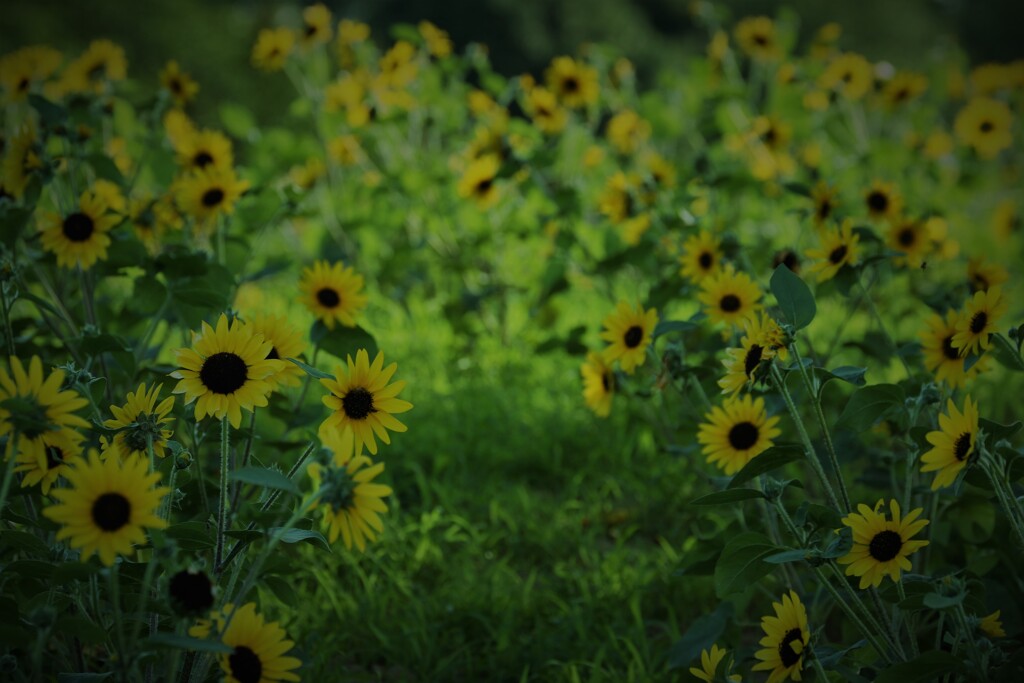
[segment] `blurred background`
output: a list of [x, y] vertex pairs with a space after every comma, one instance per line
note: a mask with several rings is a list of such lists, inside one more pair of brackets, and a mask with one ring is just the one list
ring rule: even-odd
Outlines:
[[[22, 45], [43, 42], [70, 50], [84, 49], [92, 38], [107, 37], [123, 45], [128, 53], [130, 78], [155, 81], [166, 60], [174, 58], [200, 82], [207, 97], [200, 96], [195, 115], [202, 121], [205, 107], [231, 100], [250, 108], [261, 122], [272, 121], [283, 109], [292, 90], [286, 80], [259, 78], [249, 66], [249, 52], [259, 28], [295, 20], [304, 3], [287, 3], [259, 0], [173, 0], [69, 2], [62, 0], [5, 3], [0, 38], [4, 53]], [[643, 81], [706, 48], [688, 12], [692, 0], [369, 0], [344, 2], [323, 1], [337, 18], [346, 17], [368, 22], [379, 40], [392, 24], [428, 19], [449, 32], [458, 49], [473, 41], [488, 44], [493, 64], [500, 73], [539, 72], [550, 59], [587, 42], [609, 43], [633, 60]], [[1024, 3], [1019, 0], [845, 0], [841, 2], [737, 0], [724, 3], [736, 18], [753, 14], [778, 15], [780, 5], [799, 15], [801, 37], [807, 37], [823, 24], [835, 20], [843, 26], [843, 45], [874, 60], [889, 59], [911, 68], [928, 59], [928, 50], [942, 50], [959, 43], [974, 64], [991, 60], [1008, 61], [1024, 56], [1020, 27], [1024, 25]]]

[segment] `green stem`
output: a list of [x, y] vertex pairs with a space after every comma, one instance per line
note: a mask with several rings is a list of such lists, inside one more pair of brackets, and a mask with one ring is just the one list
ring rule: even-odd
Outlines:
[[976, 669], [980, 675], [980, 680], [984, 681], [988, 681], [988, 673], [982, 665], [983, 659], [974, 634], [970, 628], [967, 617], [962, 604], [957, 604], [954, 613], [963, 635], [963, 639], [967, 642]]
[[865, 289], [858, 277], [858, 284], [865, 293], [865, 299], [868, 305], [869, 310], [883, 336], [886, 340], [893, 354], [898, 358], [904, 369], [908, 377], [912, 377], [913, 373], [905, 358], [898, 352], [898, 348], [894, 340], [890, 335], [880, 314], [870, 295], [867, 294]]
[[801, 417], [777, 365], [773, 362], [771, 366], [772, 377], [784, 400], [795, 424], [805, 449], [808, 460], [822, 484], [830, 503], [837, 511], [842, 509], [834, 491], [827, 477]]
[[888, 664], [893, 664], [894, 660], [883, 642], [877, 640], [877, 632], [865, 624], [857, 612], [843, 597], [830, 582], [828, 578], [820, 567], [812, 567], [820, 583], [829, 593], [833, 600], [854, 624], [879, 655], [885, 659]]
[[712, 404], [708, 396], [700, 382], [694, 374], [690, 373], [688, 379], [706, 409], [710, 411], [712, 407]]
[[170, 303], [170, 296], [168, 295], [157, 312], [152, 318], [143, 336], [138, 343], [135, 349], [134, 355], [136, 364], [140, 361], [145, 353], [149, 342], [163, 318], [163, 316]]
[[983, 470], [990, 480], [997, 498], [1010, 524], [1022, 545], [1024, 545], [1024, 514], [1013, 492], [1006, 483], [1001, 473], [997, 471], [997, 464], [991, 460], [992, 457], [983, 446], [979, 460]]
[[219, 495], [217, 524], [218, 528], [215, 555], [214, 567], [219, 567], [223, 558], [226, 528], [227, 524], [229, 457], [229, 444], [230, 426], [226, 417], [221, 419], [220, 466], [220, 491]]
[[13, 430], [8, 436], [8, 440], [5, 449], [5, 459], [6, 463], [2, 485], [0, 485], [0, 517], [2, 517], [3, 512], [14, 476], [14, 472], [17, 456], [19, 435], [17, 430]]
[[[920, 653], [917, 642], [916, 631], [916, 619], [913, 624], [909, 619], [904, 619], [910, 644], [912, 657], [917, 657]], [[902, 577], [896, 582], [898, 591], [900, 597], [901, 603], [907, 599]]]
[[817, 673], [818, 677], [822, 683], [828, 683], [829, 679], [826, 672], [821, 663], [816, 653], [812, 653], [813, 655], [811, 661]]
[[3, 318], [7, 351], [9, 356], [16, 356], [13, 330], [10, 316], [11, 306], [8, 300], [7, 283], [2, 284], [2, 292], [0, 292], [0, 301], [2, 301]]
[[124, 626], [120, 599], [119, 564], [115, 562], [109, 569], [108, 573], [114, 616], [116, 635], [118, 665], [121, 669], [122, 673], [122, 680], [129, 680], [127, 675], [128, 673], [126, 665], [127, 650], [125, 641]]

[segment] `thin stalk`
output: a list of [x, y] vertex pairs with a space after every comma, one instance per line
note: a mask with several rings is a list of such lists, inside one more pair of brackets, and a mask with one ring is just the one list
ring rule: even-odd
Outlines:
[[[255, 408], [251, 411], [249, 423], [248, 433], [242, 459], [240, 464], [240, 468], [245, 468], [248, 464], [251, 454], [255, 428], [256, 412]], [[233, 489], [230, 509], [232, 516], [237, 510], [242, 486], [242, 482], [236, 482]]]
[[[910, 643], [912, 657], [917, 657], [920, 653], [916, 636], [916, 621], [912, 624], [908, 618], [903, 621], [907, 627], [908, 638]], [[906, 600], [906, 594], [902, 578], [902, 575], [897, 583], [898, 592], [900, 596], [901, 603]]]
[[14, 337], [10, 314], [11, 306], [8, 300], [7, 287], [7, 283], [4, 283], [0, 297], [2, 304], [3, 319], [7, 352], [9, 356], [16, 356], [15, 350]]
[[[905, 358], [898, 353], [898, 348], [890, 335], [880, 314], [870, 295], [866, 295], [865, 299], [868, 305], [868, 308], [880, 331], [886, 340], [892, 352], [900, 361], [908, 377], [912, 377], [913, 373]], [[863, 289], [865, 288], [858, 278], [858, 285]]]
[[894, 661], [885, 645], [877, 639], [876, 632], [866, 625], [859, 615], [830, 582], [820, 567], [812, 567], [821, 584], [829, 593], [833, 600], [854, 624], [876, 651], [891, 665]]
[[826, 672], [821, 663], [816, 653], [814, 653], [811, 662], [815, 669], [819, 679], [824, 683], [828, 683], [829, 679]]
[[12, 481], [13, 481], [19, 435], [17, 430], [13, 430], [8, 436], [8, 440], [5, 449], [5, 455], [6, 465], [2, 485], [0, 485], [0, 516], [1, 518], [6, 503]]
[[118, 664], [122, 672], [122, 680], [128, 680], [126, 664], [127, 650], [125, 639], [123, 618], [122, 614], [120, 597], [119, 564], [115, 562], [109, 569], [108, 574], [110, 587], [111, 599], [113, 605], [114, 619], [115, 623]]
[[967, 643], [977, 670], [979, 670], [982, 681], [987, 681], [988, 677], [986, 668], [982, 666], [983, 658], [968, 622], [967, 616], [962, 604], [957, 604], [955, 608], [954, 613], [963, 635], [963, 638]]
[[163, 318], [163, 316], [170, 303], [170, 296], [168, 295], [157, 312], [152, 318], [143, 336], [138, 343], [135, 349], [134, 355], [136, 364], [140, 361], [145, 353], [149, 342]]
[[214, 566], [219, 567], [223, 558], [228, 513], [228, 495], [229, 443], [230, 427], [227, 418], [221, 418], [220, 466], [220, 490], [218, 504], [218, 527]]
[[886, 609], [880, 598], [876, 588], [871, 588], [868, 592], [871, 596], [873, 602], [879, 614], [880, 621], [884, 628], [887, 636], [896, 648], [897, 651], [902, 658], [906, 659], [906, 654], [899, 639], [898, 631], [886, 617]]

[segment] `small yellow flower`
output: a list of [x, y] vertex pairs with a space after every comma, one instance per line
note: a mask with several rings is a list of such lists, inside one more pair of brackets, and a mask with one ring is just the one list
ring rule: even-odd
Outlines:
[[620, 301], [615, 310], [606, 317], [603, 323], [605, 329], [601, 334], [601, 338], [610, 344], [603, 353], [604, 360], [609, 363], [618, 360], [622, 370], [631, 375], [646, 359], [647, 348], [652, 342], [652, 334], [658, 320], [656, 309], [645, 310], [640, 304], [632, 307], [624, 301]]

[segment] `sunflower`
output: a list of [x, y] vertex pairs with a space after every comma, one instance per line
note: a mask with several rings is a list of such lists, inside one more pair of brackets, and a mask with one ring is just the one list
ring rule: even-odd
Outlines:
[[975, 97], [957, 114], [954, 124], [954, 131], [960, 142], [969, 146], [983, 159], [991, 159], [998, 155], [1001, 151], [1010, 147], [1013, 141], [1011, 131], [1013, 116], [1008, 106], [999, 100], [986, 97]]
[[340, 534], [347, 549], [352, 549], [353, 542], [361, 553], [365, 550], [367, 540], [373, 542], [384, 529], [378, 513], [387, 512], [387, 506], [382, 499], [392, 494], [392, 488], [372, 481], [384, 470], [384, 463], [373, 464], [369, 457], [359, 454], [353, 454], [352, 429], [346, 429], [341, 435], [335, 432], [324, 434], [324, 444], [333, 454], [332, 461], [325, 465], [314, 463], [309, 466], [309, 473], [315, 488], [324, 492], [317, 505], [324, 509], [324, 526], [328, 527], [328, 539], [333, 544]]
[[203, 571], [190, 568], [178, 571], [168, 579], [167, 594], [170, 604], [175, 613], [181, 616], [198, 616], [205, 615], [213, 608], [215, 599], [213, 583], [208, 575]]
[[697, 298], [704, 306], [705, 313], [712, 322], [722, 322], [733, 325], [741, 324], [743, 320], [749, 317], [761, 308], [759, 301], [762, 295], [760, 288], [746, 273], [737, 272], [731, 264], [714, 275], [701, 281], [701, 290]]
[[103, 459], [93, 451], [86, 460], [81, 458], [74, 460], [64, 474], [70, 487], [53, 489], [52, 494], [59, 502], [43, 509], [43, 515], [63, 525], [56, 535], [57, 540], [69, 539], [70, 547], [81, 549], [83, 562], [96, 553], [104, 566], [112, 566], [117, 556], [131, 554], [133, 544], [146, 542], [145, 528], [165, 528], [167, 523], [156, 513], [169, 489], [165, 487], [153, 487], [162, 475], [149, 472], [149, 460], [139, 457], [130, 457], [122, 461], [114, 457]]
[[883, 101], [890, 107], [896, 107], [916, 99], [926, 91], [928, 86], [928, 78], [922, 74], [910, 72], [897, 72], [885, 85], [882, 91]]
[[619, 170], [609, 178], [598, 200], [598, 209], [613, 223], [618, 224], [635, 215], [637, 202], [634, 197], [634, 193], [639, 182], [639, 178], [632, 174], [627, 175]]
[[366, 157], [357, 137], [346, 134], [335, 137], [328, 142], [328, 157], [334, 162], [342, 166], [350, 166], [355, 165]]
[[745, 333], [741, 340], [741, 347], [727, 350], [727, 357], [723, 362], [727, 374], [717, 382], [723, 393], [735, 393], [755, 380], [755, 374], [764, 361], [768, 361], [777, 355], [784, 360], [789, 355], [784, 345], [784, 333], [775, 321], [762, 311], [756, 316], [746, 319], [743, 324]]
[[135, 455], [148, 457], [148, 447], [151, 442], [154, 455], [158, 457], [164, 457], [166, 443], [172, 434], [171, 430], [162, 428], [171, 422], [170, 414], [174, 404], [174, 397], [170, 396], [156, 404], [163, 385], [157, 385], [147, 388], [143, 382], [135, 392], [128, 392], [124, 406], [111, 405], [110, 409], [115, 418], [104, 421], [105, 428], [117, 431], [112, 440], [108, 453], [123, 459]]
[[956, 324], [956, 333], [951, 342], [952, 347], [959, 350], [961, 357], [974, 353], [980, 354], [982, 350], [987, 350], [990, 345], [990, 335], [995, 332], [997, 325], [1008, 309], [1008, 303], [1002, 296], [1002, 288], [997, 286], [982, 292], [976, 292], [966, 305]]
[[763, 62], [773, 61], [781, 56], [781, 48], [779, 44], [775, 24], [770, 18], [762, 16], [744, 18], [738, 22], [734, 30], [734, 35], [739, 46], [746, 55], [756, 61]]
[[957, 349], [952, 346], [952, 340], [957, 331], [956, 324], [960, 315], [954, 310], [950, 309], [944, 318], [938, 314], [932, 314], [926, 321], [927, 329], [922, 331], [920, 335], [922, 346], [923, 362], [926, 368], [934, 374], [936, 381], [944, 383], [953, 388], [963, 388], [968, 379], [972, 379], [982, 371], [988, 359], [982, 356], [970, 369], [964, 370], [965, 360]]
[[780, 683], [790, 678], [797, 681], [801, 680], [803, 661], [810, 639], [806, 610], [795, 592], [791, 591], [782, 598], [782, 603], [772, 603], [776, 615], [762, 617], [761, 625], [765, 635], [758, 643], [764, 648], [754, 654], [759, 661], [751, 670], [758, 671], [771, 671], [766, 683]]
[[1016, 202], [1012, 199], [1006, 199], [997, 204], [992, 216], [992, 225], [996, 237], [1002, 241], [1006, 241], [1011, 239], [1013, 235], [1020, 233], [1024, 222]]
[[676, 186], [677, 180], [676, 170], [672, 164], [661, 155], [656, 152], [650, 152], [643, 157], [643, 163], [650, 178], [658, 188], [671, 188]]
[[177, 157], [177, 161], [184, 171], [195, 171], [207, 169], [214, 169], [228, 172], [232, 170], [234, 161], [231, 141], [221, 132], [213, 130], [201, 130], [191, 129], [183, 132], [172, 140]]
[[934, 447], [922, 455], [922, 472], [937, 472], [931, 486], [933, 491], [953, 484], [962, 469], [972, 463], [977, 454], [975, 448], [979, 427], [979, 416], [977, 404], [967, 395], [965, 399], [963, 413], [958, 410], [952, 399], [948, 400], [946, 413], [939, 413], [939, 430], [927, 433], [926, 439]]
[[322, 3], [306, 7], [302, 12], [303, 26], [300, 37], [300, 45], [307, 50], [317, 45], [325, 44], [332, 39], [332, 18], [330, 10]]
[[451, 54], [453, 46], [452, 42], [447, 32], [439, 28], [429, 21], [420, 21], [417, 28], [426, 45], [428, 50], [432, 56], [439, 58], [444, 58]]
[[524, 109], [531, 117], [535, 126], [542, 132], [549, 135], [557, 134], [564, 129], [568, 119], [568, 115], [565, 109], [559, 105], [555, 96], [550, 90], [538, 86], [529, 90], [526, 94]]
[[233, 214], [236, 200], [251, 186], [247, 180], [239, 180], [232, 169], [222, 169], [211, 167], [192, 172], [182, 179], [178, 188], [178, 201], [184, 212], [196, 219], [200, 234], [207, 234], [213, 228], [214, 222], [219, 216]]
[[905, 255], [896, 259], [896, 263], [904, 263], [910, 267], [920, 267], [933, 247], [928, 226], [924, 221], [907, 217], [904, 217], [893, 222], [887, 233], [887, 243], [895, 251], [901, 252]]
[[833, 218], [835, 210], [840, 204], [838, 197], [838, 191], [827, 183], [823, 181], [819, 181], [811, 191], [811, 197], [814, 204], [813, 219], [815, 226], [820, 228], [826, 226], [831, 218]]
[[108, 82], [125, 80], [127, 65], [123, 49], [108, 39], [93, 40], [84, 53], [65, 68], [61, 81], [62, 90], [67, 93], [82, 93], [86, 92], [101, 93]]
[[613, 370], [598, 353], [590, 352], [581, 368], [581, 375], [584, 387], [583, 394], [586, 404], [598, 417], [606, 417], [610, 414], [615, 388], [615, 378]]
[[902, 214], [903, 199], [894, 184], [875, 180], [864, 195], [865, 203], [869, 216], [876, 220], [894, 220]]
[[273, 29], [267, 28], [260, 31], [251, 53], [251, 63], [257, 68], [266, 72], [281, 71], [293, 49], [295, 42], [295, 32], [286, 27], [279, 27]]
[[99, 260], [105, 259], [111, 241], [108, 232], [121, 220], [115, 215], [107, 213], [108, 206], [95, 192], [85, 191], [81, 196], [76, 210], [63, 217], [49, 212], [44, 213], [40, 220], [41, 242], [45, 250], [55, 254], [58, 266], [69, 268], [78, 266], [86, 270]]
[[[260, 335], [272, 345], [266, 357], [268, 359], [277, 359], [300, 358], [305, 346], [300, 331], [289, 323], [286, 315], [276, 316], [268, 314], [257, 314], [247, 325], [253, 335]], [[283, 362], [277, 371], [265, 378], [276, 390], [278, 386], [298, 386], [304, 371], [292, 362]]]
[[852, 232], [852, 223], [846, 218], [840, 227], [824, 232], [821, 236], [821, 249], [811, 249], [806, 252], [807, 257], [819, 260], [808, 268], [808, 273], [817, 273], [818, 281], [822, 282], [832, 279], [845, 266], [855, 266], [859, 260], [859, 235]]
[[63, 59], [59, 51], [44, 45], [36, 45], [24, 47], [0, 58], [0, 82], [4, 89], [4, 102], [11, 103], [25, 101], [38, 84], [47, 79], [60, 65]]
[[928, 524], [928, 520], [918, 519], [922, 512], [922, 508], [915, 509], [902, 518], [898, 502], [893, 498], [889, 505], [893, 519], [887, 520], [885, 514], [878, 511], [884, 504], [880, 499], [873, 509], [862, 503], [858, 505], [859, 513], [851, 513], [841, 521], [852, 530], [854, 543], [851, 552], [837, 560], [838, 564], [849, 565], [845, 571], [846, 576], [861, 576], [859, 588], [878, 587], [887, 574], [896, 583], [900, 580], [901, 570], [912, 570], [912, 565], [907, 557], [930, 542], [910, 540]]
[[721, 244], [719, 239], [707, 231], [703, 229], [699, 234], [689, 236], [683, 245], [682, 253], [679, 259], [681, 266], [680, 274], [694, 284], [699, 284], [706, 279], [718, 273], [721, 266], [722, 258]]
[[988, 262], [984, 257], [976, 257], [968, 259], [967, 278], [972, 294], [981, 291], [985, 291], [994, 286], [1000, 286], [1009, 280], [1009, 273], [1004, 267]]
[[6, 152], [3, 156], [0, 171], [0, 185], [3, 189], [4, 194], [18, 199], [22, 198], [34, 172], [43, 166], [39, 156], [39, 145], [34, 128], [30, 126], [25, 126], [7, 140], [5, 146]]
[[355, 273], [353, 267], [346, 267], [340, 262], [331, 264], [326, 261], [316, 261], [313, 266], [304, 269], [298, 286], [303, 295], [300, 300], [328, 329], [333, 330], [336, 322], [348, 327], [355, 327], [357, 323], [355, 317], [366, 305], [367, 297], [360, 293], [364, 283], [363, 277]]
[[194, 336], [192, 347], [176, 349], [175, 354], [179, 368], [169, 375], [180, 380], [172, 392], [176, 394], [184, 393], [186, 406], [196, 400], [195, 417], [200, 420], [209, 415], [218, 419], [227, 418], [236, 430], [240, 425], [242, 408], [249, 410], [268, 405], [267, 396], [273, 388], [267, 378], [280, 370], [283, 361], [267, 358], [273, 345], [235, 319], [229, 326], [227, 315], [221, 314], [215, 329], [204, 321], [199, 335]]
[[649, 123], [638, 115], [635, 111], [628, 109], [615, 114], [608, 122], [606, 133], [608, 140], [621, 155], [631, 155], [650, 137], [651, 127]]
[[495, 180], [501, 165], [501, 159], [495, 154], [485, 154], [470, 163], [458, 184], [457, 189], [459, 196], [466, 198], [472, 198], [480, 209], [487, 209], [494, 205], [500, 196], [499, 189]]
[[704, 421], [700, 426], [697, 437], [699, 443], [703, 444], [702, 452], [707, 456], [707, 462], [718, 466], [727, 475], [735, 474], [752, 459], [773, 445], [772, 439], [782, 433], [776, 426], [779, 421], [778, 417], [767, 417], [763, 398], [754, 399], [751, 395], [745, 395], [741, 398], [731, 397], [725, 399], [721, 407], [715, 406], [704, 417]]
[[61, 390], [65, 375], [63, 370], [55, 370], [44, 379], [42, 361], [37, 355], [29, 361], [27, 371], [19, 358], [11, 356], [9, 360], [10, 373], [0, 366], [0, 435], [10, 439], [11, 433], [17, 431], [18, 439], [15, 457], [24, 458], [23, 462], [35, 462], [40, 469], [44, 469], [47, 463], [46, 442], [45, 437], [53, 432], [89, 427], [89, 423], [73, 413], [89, 402], [73, 390]]
[[410, 410], [413, 406], [407, 401], [397, 398], [397, 394], [405, 387], [405, 380], [387, 384], [397, 368], [396, 362], [383, 368], [384, 358], [382, 352], [378, 352], [371, 365], [366, 349], [359, 349], [354, 362], [351, 356], [347, 356], [347, 366], [336, 366], [336, 378], [327, 378], [319, 380], [330, 392], [322, 401], [334, 412], [319, 426], [321, 438], [332, 429], [339, 432], [351, 428], [354, 439], [354, 453], [359, 454], [364, 444], [372, 455], [377, 453], [376, 435], [386, 444], [390, 444], [388, 431], [405, 432], [408, 428], [393, 416]]
[[231, 647], [231, 652], [219, 653], [217, 657], [227, 683], [275, 683], [279, 681], [299, 681], [300, 677], [292, 671], [303, 665], [299, 659], [285, 655], [293, 648], [294, 642], [287, 639], [287, 634], [278, 622], [268, 622], [257, 612], [255, 603], [248, 603], [240, 607], [228, 602], [221, 609], [214, 612], [211, 619], [201, 619], [187, 631], [190, 636], [205, 639], [209, 637], [214, 626], [221, 642]]
[[199, 90], [199, 85], [190, 75], [182, 71], [176, 60], [170, 60], [159, 75], [161, 85], [170, 95], [177, 106], [185, 106], [195, 97]]
[[873, 83], [873, 70], [870, 62], [861, 55], [854, 53], [845, 53], [834, 59], [819, 76], [818, 85], [822, 89], [835, 91], [845, 98], [851, 100], [859, 100], [868, 92]]
[[149, 195], [142, 195], [131, 200], [128, 207], [128, 216], [133, 229], [136, 235], [143, 244], [150, 255], [155, 255], [159, 253], [163, 237], [169, 227], [176, 224], [173, 219], [177, 219], [176, 227], [180, 228], [180, 220], [172, 206], [168, 206], [163, 200], [155, 200]]
[[979, 628], [984, 634], [990, 638], [1002, 638], [1007, 636], [1000, 619], [1001, 609], [996, 611], [984, 617], [979, 620]]
[[14, 472], [23, 472], [22, 488], [40, 484], [43, 495], [48, 494], [54, 482], [66, 472], [68, 462], [82, 453], [83, 449], [81, 443], [85, 437], [69, 428], [44, 432], [40, 437], [45, 453], [44, 462], [40, 463], [33, 452], [19, 452]]
[[[706, 650], [702, 650], [701, 655], [701, 667], [690, 667], [689, 672], [697, 678], [708, 683], [713, 683], [717, 678], [718, 669], [721, 663], [726, 656], [728, 651], [724, 648], [720, 648], [717, 644], [713, 644], [710, 651]], [[737, 683], [741, 682], [741, 676], [736, 674], [727, 674], [731, 665], [727, 665], [724, 673], [730, 682]]]
[[581, 108], [593, 104], [597, 101], [599, 93], [597, 70], [567, 56], [555, 57], [545, 73], [545, 78], [549, 89], [554, 92], [563, 105], [572, 108]]
[[634, 309], [624, 301], [620, 301], [616, 309], [603, 320], [604, 330], [601, 334], [601, 338], [610, 343], [603, 353], [603, 360], [608, 363], [619, 361], [621, 369], [628, 374], [633, 374], [636, 368], [645, 362], [647, 347], [651, 344], [653, 331], [658, 321], [656, 309], [645, 310], [638, 304]]

